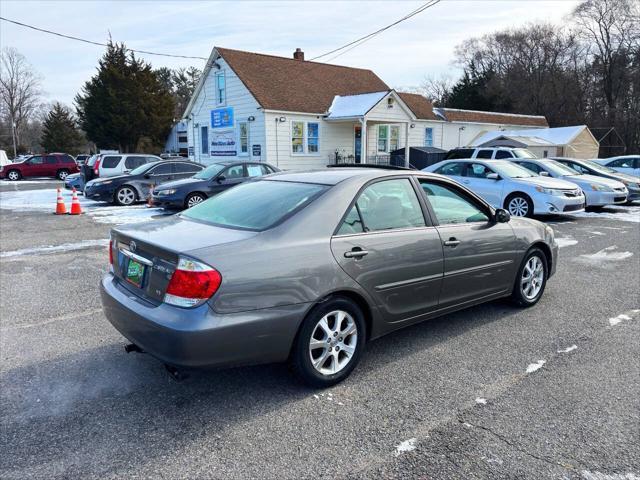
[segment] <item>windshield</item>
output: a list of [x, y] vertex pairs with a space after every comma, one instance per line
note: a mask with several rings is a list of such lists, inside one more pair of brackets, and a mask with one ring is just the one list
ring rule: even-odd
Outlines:
[[574, 176], [581, 175], [583, 174], [576, 171], [571, 168], [553, 160], [543, 160], [539, 162], [548, 170], [553, 173], [557, 175], [564, 176]]
[[224, 227], [260, 231], [265, 230], [284, 220], [287, 216], [303, 208], [329, 187], [324, 185], [263, 180], [259, 181], [244, 183], [215, 196], [204, 202], [186, 210], [182, 216]]
[[224, 169], [225, 165], [221, 164], [213, 164], [197, 173], [193, 178], [205, 180], [209, 180], [215, 176], [223, 169]]
[[150, 162], [152, 163], [147, 163], [140, 166], [132, 170], [131, 169], [130, 175], [139, 175], [145, 173], [148, 169], [157, 164], [161, 162]]
[[512, 151], [516, 158], [537, 158], [532, 152], [526, 149], [522, 148], [516, 148], [512, 150]]
[[525, 168], [510, 162], [506, 161], [500, 161], [496, 162], [492, 162], [489, 166], [492, 168], [503, 177], [510, 178], [527, 178], [537, 176], [536, 174]]
[[580, 160], [589, 167], [597, 171], [608, 173], [620, 173], [615, 170], [608, 167], [600, 164], [591, 160]]

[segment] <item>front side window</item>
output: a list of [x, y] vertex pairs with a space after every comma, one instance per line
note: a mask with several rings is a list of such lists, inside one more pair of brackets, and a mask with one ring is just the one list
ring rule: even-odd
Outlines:
[[319, 123], [307, 123], [307, 153], [317, 153], [319, 150]]
[[431, 206], [440, 225], [468, 223], [473, 222], [485, 222], [489, 221], [489, 217], [477, 203], [473, 201], [462, 192], [450, 186], [443, 185], [429, 180], [420, 180], [420, 184]]
[[248, 129], [248, 122], [239, 122], [239, 139], [240, 155], [248, 155], [249, 136]]
[[388, 152], [388, 142], [389, 141], [388, 136], [389, 127], [386, 125], [379, 125], [378, 128], [378, 148], [377, 148], [379, 152]]
[[43, 157], [39, 156], [33, 156], [28, 160], [28, 164], [33, 165], [39, 165], [43, 164]]
[[465, 165], [466, 164], [458, 162], [449, 163], [444, 165], [434, 172], [442, 175], [455, 176], [462, 176]]
[[208, 144], [209, 146], [208, 135], [208, 127], [206, 126], [202, 126], [201, 129], [201, 154], [204, 155], [209, 155], [209, 151]]
[[304, 122], [292, 122], [292, 153], [304, 153]]
[[390, 129], [390, 151], [394, 151], [398, 149], [399, 147], [399, 127], [397, 126], [391, 126]]
[[46, 157], [46, 164], [56, 164], [57, 162], [57, 160], [55, 156], [54, 156], [51, 155]]
[[633, 158], [627, 158], [623, 159], [618, 159], [613, 161], [608, 164], [609, 167], [622, 168], [633, 168]]
[[432, 147], [433, 145], [433, 128], [425, 128], [425, 146]]
[[425, 220], [417, 197], [409, 179], [394, 179], [377, 182], [366, 188], [360, 195], [356, 203], [361, 219], [364, 231], [377, 231], [393, 229], [418, 227], [425, 226]]
[[268, 229], [304, 208], [329, 187], [323, 185], [304, 183], [259, 180], [254, 182], [246, 182], [225, 191], [185, 211], [181, 216], [229, 228], [260, 231]]
[[226, 85], [225, 76], [224, 72], [218, 72], [215, 74], [216, 94], [216, 103], [219, 105], [226, 103]]
[[148, 174], [155, 176], [164, 175], [168, 175], [172, 173], [172, 168], [171, 164], [166, 163], [168, 164], [162, 164], [157, 166], [153, 168], [148, 171]]
[[234, 179], [243, 178], [244, 176], [244, 167], [241, 163], [241, 165], [237, 165], [229, 167], [223, 174], [224, 175], [226, 179]]
[[489, 174], [494, 173], [490, 168], [482, 164], [477, 163], [473, 163], [468, 166], [466, 173], [466, 177], [486, 179]]

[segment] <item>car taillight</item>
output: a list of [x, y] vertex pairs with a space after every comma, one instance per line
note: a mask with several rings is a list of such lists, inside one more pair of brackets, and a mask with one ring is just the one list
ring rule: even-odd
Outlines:
[[109, 244], [109, 263], [111, 267], [112, 269], [113, 267], [113, 240], [110, 239]]
[[222, 280], [220, 273], [212, 267], [190, 259], [180, 258], [177, 268], [171, 278], [164, 297], [164, 302], [173, 305], [183, 307], [192, 307], [200, 305], [207, 301], [218, 289]]
[[99, 173], [99, 171], [100, 159], [97, 159], [94, 165], [94, 174], [98, 175]]

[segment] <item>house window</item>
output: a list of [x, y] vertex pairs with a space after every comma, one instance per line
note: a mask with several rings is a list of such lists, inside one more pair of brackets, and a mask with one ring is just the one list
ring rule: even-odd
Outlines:
[[425, 128], [425, 146], [432, 147], [433, 145], [433, 128]]
[[399, 127], [397, 126], [391, 126], [390, 129], [390, 151], [394, 151], [398, 149], [399, 147]]
[[178, 138], [178, 142], [181, 143], [187, 143], [188, 141], [188, 137], [186, 136], [179, 136]]
[[317, 153], [319, 150], [319, 142], [318, 144], [319, 136], [319, 123], [307, 123], [307, 153]]
[[380, 152], [388, 152], [388, 133], [389, 127], [386, 125], [378, 125], [378, 146], [377, 150]]
[[248, 123], [246, 122], [239, 122], [239, 137], [240, 155], [248, 155], [249, 136]]
[[204, 155], [209, 155], [208, 140], [208, 127], [206, 126], [202, 126], [201, 129], [201, 154]]
[[292, 153], [304, 153], [304, 122], [292, 122]]
[[225, 76], [224, 72], [218, 72], [215, 74], [216, 96], [216, 103], [219, 105], [226, 103], [226, 87]]

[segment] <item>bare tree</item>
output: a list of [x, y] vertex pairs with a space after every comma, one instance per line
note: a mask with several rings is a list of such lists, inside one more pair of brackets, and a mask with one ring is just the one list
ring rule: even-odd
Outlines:
[[425, 76], [419, 87], [421, 93], [431, 101], [436, 106], [440, 107], [445, 106], [448, 97], [452, 89], [455, 84], [455, 80], [450, 75], [444, 74], [437, 76], [438, 77], [430, 75]]
[[38, 110], [41, 104], [41, 78], [28, 62], [25, 57], [14, 48], [6, 47], [0, 54], [0, 101], [2, 105], [2, 112], [7, 116], [7, 120], [12, 131], [13, 140], [14, 156], [17, 155], [17, 147], [20, 143], [20, 136], [23, 128]]

